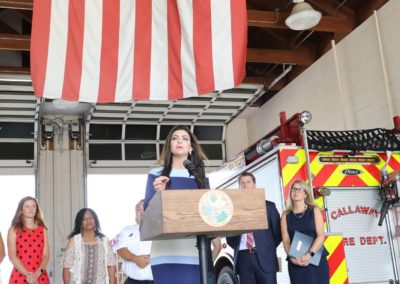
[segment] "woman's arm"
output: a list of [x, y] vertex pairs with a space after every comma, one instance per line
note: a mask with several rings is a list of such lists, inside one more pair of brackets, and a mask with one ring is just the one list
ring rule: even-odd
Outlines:
[[288, 233], [286, 219], [286, 212], [283, 212], [281, 219], [281, 228], [282, 240], [284, 248], [286, 253], [288, 253], [290, 249], [290, 237]]
[[212, 239], [213, 248], [212, 253], [212, 261], [214, 262], [219, 254], [221, 250], [221, 241], [220, 237], [215, 237], [217, 238]]
[[109, 279], [109, 284], [114, 284], [115, 282], [115, 265], [111, 265], [113, 266], [109, 266], [107, 267], [108, 271]]
[[63, 282], [65, 284], [70, 284], [71, 272], [70, 274], [69, 268], [63, 268], [63, 274], [62, 272]]
[[5, 249], [4, 244], [1, 233], [0, 234], [0, 265], [1, 263], [5, 257]]
[[44, 234], [44, 238], [43, 251], [42, 260], [39, 267], [38, 268], [33, 274], [34, 279], [37, 280], [42, 274], [42, 270], [44, 270], [46, 268], [49, 261], [50, 254], [49, 251], [48, 238], [48, 234], [47, 229], [44, 228], [43, 230]]
[[31, 272], [27, 269], [25, 267], [18, 257], [17, 258], [16, 249], [16, 233], [15, 228], [11, 227], [8, 232], [7, 241], [8, 252], [9, 258], [15, 268], [24, 275], [28, 277], [32, 276], [32, 272]]
[[314, 206], [314, 217], [315, 221], [316, 235], [317, 235], [310, 249], [310, 251], [315, 253], [322, 247], [325, 240], [324, 223], [322, 214], [320, 209], [316, 206], [315, 208]]
[[115, 276], [115, 271], [116, 271], [115, 267], [117, 264], [116, 260], [116, 256], [113, 251], [110, 241], [107, 240], [107, 269], [109, 280], [109, 284], [114, 284], [115, 282], [116, 274]]
[[62, 275], [63, 281], [64, 284], [70, 284], [71, 277], [70, 266], [71, 265], [73, 265], [72, 260], [71, 262], [72, 256], [72, 252], [74, 245], [74, 241], [73, 237], [69, 239], [65, 251], [63, 267], [63, 271]]

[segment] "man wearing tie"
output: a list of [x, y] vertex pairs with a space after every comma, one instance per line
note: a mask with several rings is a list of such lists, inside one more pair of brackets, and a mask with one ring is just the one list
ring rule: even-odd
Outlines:
[[[234, 270], [239, 276], [241, 284], [277, 284], [277, 279], [276, 274], [279, 268], [276, 250], [281, 241], [280, 216], [274, 203], [266, 200], [267, 215], [268, 219], [268, 229], [258, 231], [227, 238], [227, 242], [234, 250]], [[253, 174], [244, 171], [239, 177], [239, 185], [241, 189], [256, 189], [256, 180]]]

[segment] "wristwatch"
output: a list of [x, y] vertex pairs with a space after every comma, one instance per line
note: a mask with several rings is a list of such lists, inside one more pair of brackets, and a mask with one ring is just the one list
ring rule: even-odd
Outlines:
[[309, 251], [309, 254], [312, 256], [310, 257], [314, 257], [315, 253], [311, 251]]

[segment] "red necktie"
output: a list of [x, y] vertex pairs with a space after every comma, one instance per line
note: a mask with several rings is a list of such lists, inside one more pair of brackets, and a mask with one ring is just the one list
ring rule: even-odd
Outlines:
[[246, 245], [247, 249], [251, 250], [252, 249], [254, 248], [254, 240], [253, 233], [247, 233], [246, 236]]

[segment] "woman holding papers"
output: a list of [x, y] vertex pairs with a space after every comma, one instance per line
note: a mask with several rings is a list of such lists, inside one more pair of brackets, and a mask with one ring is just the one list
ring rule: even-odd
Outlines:
[[[323, 243], [325, 238], [323, 217], [321, 212], [314, 202], [313, 198], [310, 191], [310, 186], [302, 180], [297, 180], [292, 184], [290, 194], [287, 203], [287, 207], [281, 218], [281, 226], [284, 249], [288, 255], [288, 266], [291, 283], [329, 284], [329, 269], [326, 257], [329, 254], [323, 246]], [[296, 257], [290, 256], [293, 249], [300, 249], [304, 243], [300, 243], [292, 244], [294, 237], [296, 231], [305, 235], [312, 237], [312, 241], [310, 247], [305, 249], [305, 253]], [[322, 250], [322, 255], [318, 264], [312, 264], [311, 262], [314, 255], [319, 253], [319, 250]], [[291, 245], [296, 247], [291, 249]]]
[[[186, 126], [178, 125], [171, 130], [166, 139], [159, 162], [160, 167], [155, 168], [151, 170], [148, 176], [144, 206], [146, 209], [155, 193], [164, 190], [195, 189], [202, 189], [209, 188], [208, 181], [205, 175], [203, 163], [206, 157], [194, 134], [186, 127]], [[153, 241], [151, 254], [152, 256], [151, 264], [155, 284], [195, 284], [200, 283], [200, 279], [198, 255], [195, 239], [183, 239], [181, 240]], [[215, 276], [211, 255], [208, 260], [208, 283], [216, 283]], [[217, 256], [221, 248], [220, 239], [217, 238], [213, 240], [214, 249], [212, 254], [213, 259]], [[207, 241], [209, 247], [211, 247], [209, 238]]]

